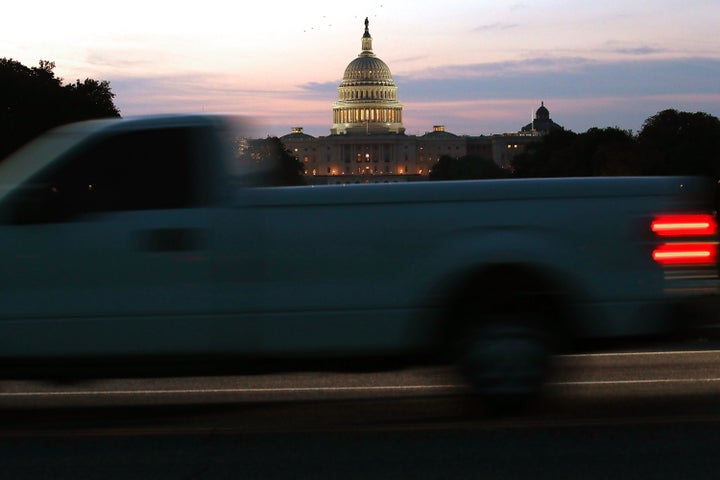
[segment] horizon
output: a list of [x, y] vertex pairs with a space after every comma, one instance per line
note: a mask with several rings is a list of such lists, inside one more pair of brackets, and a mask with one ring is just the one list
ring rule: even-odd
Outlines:
[[457, 135], [490, 135], [519, 131], [543, 101], [555, 122], [572, 131], [583, 132], [592, 127], [616, 127], [637, 132], [645, 120], [662, 110], [699, 111], [720, 117], [720, 40], [715, 33], [720, 4], [708, 0], [658, 1], [649, 6], [612, 0], [599, 5], [547, 0], [528, 4], [497, 5], [491, 2], [420, 2], [411, 11], [396, 2], [371, 2], [356, 13], [329, 1], [309, 4], [230, 6], [216, 0], [208, 0], [201, 11], [191, 2], [177, 1], [172, 9], [133, 0], [111, 15], [92, 10], [92, 2], [81, 0], [70, 6], [48, 3], [40, 18], [34, 5], [13, 6], [14, 21], [0, 33], [1, 55], [35, 67], [41, 59], [56, 62], [55, 74], [66, 82], [87, 78], [109, 81], [122, 116], [162, 113], [225, 113], [247, 115], [262, 124], [266, 135], [281, 136], [298, 126], [312, 136], [328, 136], [332, 125], [332, 106], [346, 66], [359, 54], [365, 16], [369, 18], [374, 53], [390, 67], [403, 109], [403, 123], [408, 134], [423, 134], [439, 124]]

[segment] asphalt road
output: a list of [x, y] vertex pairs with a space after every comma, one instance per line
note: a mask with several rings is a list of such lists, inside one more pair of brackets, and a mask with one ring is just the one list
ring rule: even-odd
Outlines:
[[300, 373], [280, 375], [113, 380], [61, 385], [32, 382], [0, 382], [0, 478], [432, 478], [720, 478], [720, 349], [703, 343], [669, 349], [557, 357], [556, 372], [539, 402], [530, 410], [504, 418], [490, 416], [474, 400], [453, 372], [439, 367], [388, 372], [332, 374]]

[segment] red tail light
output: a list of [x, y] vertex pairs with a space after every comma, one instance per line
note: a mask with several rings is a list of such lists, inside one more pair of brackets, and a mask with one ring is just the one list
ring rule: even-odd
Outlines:
[[699, 243], [668, 243], [658, 246], [652, 253], [653, 259], [662, 265], [684, 265], [705, 266], [714, 265], [717, 261], [718, 247], [716, 243], [697, 242]]
[[652, 253], [653, 260], [664, 266], [674, 266], [709, 267], [717, 265], [718, 255], [718, 244], [717, 239], [718, 225], [714, 214], [700, 213], [691, 213], [689, 214], [666, 214], [655, 217], [651, 223], [651, 231], [666, 241], [655, 248]]
[[655, 234], [665, 237], [669, 236], [678, 237], [715, 235], [718, 231], [718, 226], [714, 215], [710, 214], [683, 214], [679, 215], [664, 215], [656, 217], [651, 224], [651, 229]]

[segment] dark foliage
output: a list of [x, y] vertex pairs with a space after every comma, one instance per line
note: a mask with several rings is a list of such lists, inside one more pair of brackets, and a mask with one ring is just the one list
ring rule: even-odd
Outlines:
[[432, 168], [429, 174], [429, 180], [455, 180], [476, 179], [499, 178], [507, 178], [512, 174], [508, 171], [503, 169], [490, 159], [470, 155], [457, 158], [443, 155], [439, 160]]
[[572, 145], [578, 135], [573, 132], [566, 130], [554, 130], [542, 137], [536, 142], [528, 145], [525, 153], [516, 156], [512, 164], [512, 168], [516, 176], [523, 177], [532, 177], [557, 176], [560, 174], [552, 174], [553, 170], [557, 169], [558, 162], [555, 158], [556, 155], [560, 155]]
[[720, 179], [720, 122], [718, 118], [702, 112], [690, 113], [670, 109], [662, 111], [646, 120], [637, 138], [643, 154], [643, 168], [646, 173], [655, 175], [686, 174], [707, 175]]
[[529, 145], [527, 151], [515, 159], [512, 166], [516, 176], [527, 177], [547, 177], [632, 175], [638, 173], [638, 161], [635, 140], [629, 131], [609, 127], [609, 128], [592, 128], [581, 135], [565, 130], [552, 131], [539, 141]]
[[528, 146], [526, 151], [514, 159], [512, 167], [516, 177], [610, 176], [615, 175], [676, 175], [680, 174], [705, 175], [720, 179], [720, 119], [705, 113], [693, 113], [665, 110], [646, 120], [640, 133], [636, 137], [632, 132], [616, 128], [591, 128], [587, 132], [579, 134], [564, 130], [553, 131]]
[[268, 137], [264, 139], [255, 139], [247, 141], [246, 147], [239, 152], [242, 162], [249, 165], [256, 165], [260, 167], [259, 171], [263, 172], [258, 182], [265, 186], [285, 186], [306, 185], [303, 176], [303, 164], [295, 158], [278, 137]]
[[114, 95], [111, 90], [109, 82], [87, 79], [66, 85], [52, 72], [55, 66], [53, 62], [41, 60], [38, 67], [29, 68], [12, 59], [0, 58], [0, 159], [4, 157], [25, 143], [48, 129], [66, 123], [95, 118], [116, 117], [120, 115], [113, 102]]

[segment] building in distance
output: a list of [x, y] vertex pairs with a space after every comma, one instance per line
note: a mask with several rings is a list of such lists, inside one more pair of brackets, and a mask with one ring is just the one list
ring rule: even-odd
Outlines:
[[444, 155], [457, 158], [469, 155], [492, 159], [503, 168], [509, 168], [514, 157], [524, 151], [526, 144], [536, 140], [550, 128], [561, 127], [550, 120], [548, 110], [542, 103], [528, 129], [523, 126], [518, 133], [484, 136], [460, 136], [447, 131], [443, 125], [435, 125], [432, 130], [422, 135], [406, 135], [402, 120], [402, 105], [398, 99], [398, 90], [388, 66], [374, 53], [369, 28], [369, 22], [366, 17], [364, 33], [361, 38], [361, 52], [347, 66], [338, 88], [338, 98], [333, 104], [332, 117], [333, 123], [328, 136], [315, 137], [304, 133], [302, 127], [295, 127], [280, 139], [303, 165], [307, 184], [334, 184], [402, 182], [426, 179], [434, 164]]

